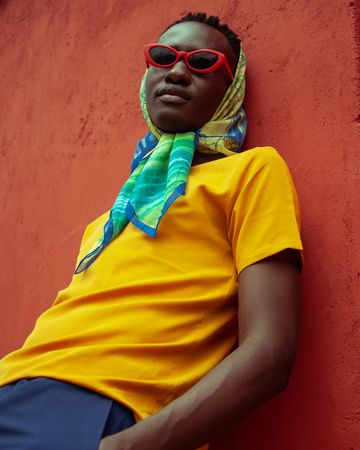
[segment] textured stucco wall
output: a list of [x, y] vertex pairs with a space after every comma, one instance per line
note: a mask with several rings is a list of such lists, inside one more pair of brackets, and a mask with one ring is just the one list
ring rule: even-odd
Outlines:
[[269, 402], [247, 420], [213, 444], [212, 448], [220, 450], [358, 450], [360, 440], [360, 352], [359, 333], [360, 251], [360, 176], [359, 172], [360, 130], [360, 5], [358, 1], [320, 0], [281, 0], [246, 2], [224, 0], [192, 1], [139, 0], [63, 1], [0, 0], [0, 184], [1, 326], [0, 355], [19, 346], [31, 329], [38, 314], [52, 303], [57, 291], [69, 281], [82, 232], [86, 224], [109, 207], [126, 176], [135, 142], [146, 130], [138, 104], [138, 87], [144, 67], [142, 45], [155, 39], [164, 26], [187, 10], [205, 10], [219, 15], [242, 35], [248, 59], [247, 111], [249, 118], [249, 135], [246, 146], [275, 145], [287, 160], [297, 185], [302, 204], [306, 266], [303, 276], [303, 302], [298, 357], [291, 382], [286, 392]]

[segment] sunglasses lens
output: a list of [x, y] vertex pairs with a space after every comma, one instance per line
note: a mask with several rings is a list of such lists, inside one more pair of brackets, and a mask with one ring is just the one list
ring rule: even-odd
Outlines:
[[156, 64], [165, 66], [170, 65], [174, 63], [176, 59], [176, 55], [174, 52], [169, 49], [163, 47], [157, 46], [159, 47], [152, 47], [149, 52], [151, 58]]
[[208, 69], [212, 67], [218, 60], [218, 56], [215, 54], [208, 52], [199, 52], [189, 57], [188, 62], [194, 69], [201, 70]]

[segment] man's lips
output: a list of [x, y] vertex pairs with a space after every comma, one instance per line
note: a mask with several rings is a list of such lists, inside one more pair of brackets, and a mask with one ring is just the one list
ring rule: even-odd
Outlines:
[[185, 99], [184, 98], [177, 95], [169, 94], [164, 94], [160, 96], [159, 97], [159, 98], [162, 102], [167, 103], [173, 103], [175, 104], [186, 103], [189, 101]]
[[180, 88], [176, 87], [163, 87], [165, 88], [160, 88], [157, 93], [157, 95], [160, 99], [162, 101], [166, 103], [185, 103], [192, 99], [191, 98], [188, 93], [184, 90]]

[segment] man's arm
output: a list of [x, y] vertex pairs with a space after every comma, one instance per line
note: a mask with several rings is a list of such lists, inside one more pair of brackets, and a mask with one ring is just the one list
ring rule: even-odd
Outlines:
[[242, 271], [239, 278], [239, 346], [187, 392], [157, 413], [126, 430], [101, 440], [100, 450], [193, 450], [208, 442], [217, 435], [238, 422], [245, 417], [259, 405], [286, 387], [296, 352], [296, 340], [299, 305], [299, 284], [298, 251], [287, 250], [250, 266]]

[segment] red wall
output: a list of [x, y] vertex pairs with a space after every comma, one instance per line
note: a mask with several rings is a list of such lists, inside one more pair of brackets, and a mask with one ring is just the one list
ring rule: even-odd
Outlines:
[[86, 224], [109, 207], [127, 175], [134, 144], [146, 131], [138, 103], [138, 86], [144, 67], [141, 52], [145, 43], [155, 40], [163, 27], [187, 10], [204, 10], [219, 15], [242, 35], [248, 58], [247, 109], [250, 123], [247, 147], [270, 144], [279, 148], [292, 170], [302, 203], [306, 265], [303, 275], [303, 301], [298, 359], [288, 389], [214, 444], [212, 450], [356, 450], [360, 441], [360, 354], [359, 333], [360, 251], [359, 177], [360, 123], [360, 20], [360, 3], [335, 0], [280, 0], [249, 2], [221, 0], [196, 1], [166, 0], [46, 1], [0, 0], [0, 141], [0, 186], [1, 324], [0, 354], [4, 354], [20, 345], [31, 329], [38, 314], [51, 304], [57, 292], [69, 281], [82, 232]]

